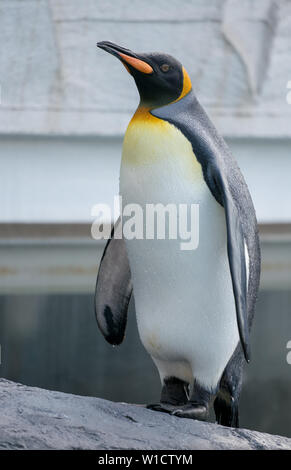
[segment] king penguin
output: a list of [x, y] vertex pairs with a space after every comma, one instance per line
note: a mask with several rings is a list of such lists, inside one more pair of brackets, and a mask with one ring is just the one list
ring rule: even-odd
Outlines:
[[243, 362], [250, 360], [249, 336], [253, 318], [260, 277], [260, 249], [255, 211], [248, 189], [241, 172], [226, 143], [219, 134], [195, 96], [188, 73], [178, 60], [164, 53], [137, 53], [104, 40], [96, 45], [120, 60], [135, 81], [140, 97], [140, 103], [128, 126], [124, 139], [120, 175], [120, 193], [123, 205], [136, 204], [144, 208], [146, 204], [199, 204], [199, 243], [195, 251], [181, 250], [179, 240], [159, 240], [114, 238], [114, 233], [121, 221], [117, 221], [103, 253], [97, 278], [95, 297], [95, 309], [98, 325], [107, 341], [115, 346], [122, 342], [126, 326], [128, 305], [133, 292], [139, 334], [143, 344], [158, 369], [162, 386], [160, 402], [148, 405], [150, 409], [169, 413], [179, 417], [207, 420], [212, 404], [218, 424], [239, 427], [238, 403], [242, 385]]

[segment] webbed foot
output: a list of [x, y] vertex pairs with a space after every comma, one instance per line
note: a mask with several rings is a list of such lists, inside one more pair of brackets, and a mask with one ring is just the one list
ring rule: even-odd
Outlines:
[[175, 407], [176, 409], [171, 412], [172, 415], [183, 418], [193, 419], [203, 421], [207, 420], [208, 416], [208, 407], [202, 404], [201, 404], [189, 402], [187, 404], [181, 407]]
[[172, 414], [176, 411], [175, 410], [181, 409], [183, 406], [179, 406], [167, 403], [165, 403], [159, 402], [161, 403], [151, 404], [147, 405], [146, 408], [155, 411], [163, 412], [167, 413]]

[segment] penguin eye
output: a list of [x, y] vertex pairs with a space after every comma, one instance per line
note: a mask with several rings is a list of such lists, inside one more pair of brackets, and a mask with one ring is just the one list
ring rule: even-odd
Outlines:
[[166, 64], [166, 63], [162, 65], [161, 64], [160, 68], [162, 72], [168, 72], [170, 68], [169, 64]]

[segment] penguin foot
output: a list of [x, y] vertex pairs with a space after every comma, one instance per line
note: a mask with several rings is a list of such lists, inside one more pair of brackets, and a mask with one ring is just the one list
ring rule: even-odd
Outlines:
[[182, 406], [173, 405], [168, 403], [159, 402], [161, 403], [151, 404], [147, 405], [146, 408], [155, 411], [162, 412], [170, 414], [174, 414], [175, 410], [177, 410], [183, 408], [183, 404]]
[[187, 404], [181, 407], [175, 407], [176, 409], [171, 412], [172, 415], [183, 418], [193, 419], [203, 421], [207, 420], [208, 414], [208, 407], [203, 404], [194, 403], [192, 402], [188, 402]]

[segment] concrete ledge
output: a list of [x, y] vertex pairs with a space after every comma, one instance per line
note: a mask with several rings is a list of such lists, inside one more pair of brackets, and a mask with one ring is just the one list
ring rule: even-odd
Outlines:
[[173, 417], [148, 410], [141, 406], [110, 402], [99, 398], [84, 397], [26, 386], [0, 378], [0, 413], [1, 417], [0, 438], [0, 449], [144, 449], [148, 450], [167, 449], [175, 450], [188, 449], [194, 450], [199, 449], [247, 449], [251, 450], [272, 449], [291, 450], [291, 439], [242, 429], [233, 429], [220, 426], [210, 423], [206, 423]]

